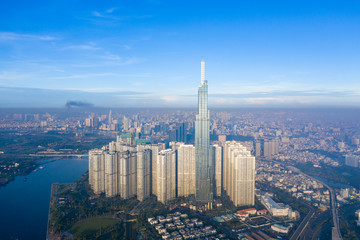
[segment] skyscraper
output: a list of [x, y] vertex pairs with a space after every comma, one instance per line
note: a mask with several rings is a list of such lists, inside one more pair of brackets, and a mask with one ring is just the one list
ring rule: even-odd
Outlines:
[[98, 194], [105, 191], [105, 165], [103, 153], [101, 150], [91, 150], [89, 153], [89, 182], [95, 194]]
[[226, 193], [235, 206], [241, 206], [254, 205], [255, 173], [255, 159], [247, 149], [240, 142], [230, 141], [226, 141], [224, 145], [223, 157], [224, 163], [223, 175], [224, 189]]
[[218, 145], [212, 145], [213, 151], [213, 156], [215, 164], [214, 169], [215, 179], [214, 188], [215, 186], [214, 195], [219, 196], [221, 196], [222, 192], [222, 147]]
[[176, 197], [176, 158], [175, 151], [170, 149], [166, 149], [168, 150], [163, 150], [159, 152], [158, 156], [157, 167], [157, 200], [163, 203]]
[[118, 155], [118, 192], [120, 196], [124, 199], [127, 199], [132, 197], [136, 195], [137, 193], [137, 159], [137, 155], [136, 151], [134, 152], [126, 150], [125, 151], [119, 152]]
[[195, 175], [196, 175], [195, 171], [196, 167], [195, 160], [195, 147], [192, 145], [186, 145], [182, 144], [184, 145], [179, 146], [177, 150], [177, 173], [178, 179], [177, 183], [178, 187], [178, 196], [188, 196], [195, 193], [196, 188], [195, 187], [195, 179], [196, 179]]
[[213, 200], [212, 176], [213, 170], [213, 165], [210, 159], [210, 145], [209, 120], [210, 114], [208, 108], [208, 87], [207, 82], [205, 79], [205, 63], [203, 60], [201, 63], [201, 85], [198, 89], [198, 115], [196, 115], [195, 126], [195, 140], [196, 162], [196, 194], [195, 196], [197, 201], [208, 202]]
[[118, 194], [118, 188], [117, 183], [118, 185], [118, 180], [117, 178], [118, 176], [117, 171], [118, 173], [118, 169], [117, 162], [118, 164], [117, 153], [115, 152], [105, 152], [104, 154], [105, 168], [105, 193], [107, 197], [112, 197]]
[[[112, 142], [100, 150], [90, 150], [89, 155], [89, 182], [95, 194], [105, 193], [107, 197], [119, 196], [125, 200], [136, 195], [139, 201], [143, 201], [152, 194], [156, 196], [158, 201], [164, 203], [177, 197], [184, 197], [195, 194], [195, 199], [202, 205], [206, 205], [210, 208], [214, 196], [221, 196], [226, 193], [235, 206], [241, 206], [254, 205], [255, 179], [255, 158], [250, 153], [252, 146], [248, 149], [239, 142], [227, 141], [225, 135], [221, 137], [222, 145], [210, 145], [210, 134], [209, 123], [210, 117], [208, 107], [208, 86], [205, 77], [205, 62], [201, 61], [201, 84], [198, 90], [198, 112], [195, 122], [195, 146], [177, 141], [186, 137], [185, 124], [181, 122], [180, 127], [173, 124], [171, 126], [175, 133], [175, 142], [170, 142], [171, 149], [164, 150], [165, 144], [136, 144], [133, 133], [119, 136], [116, 142]], [[273, 154], [278, 152], [278, 147], [269, 143], [278, 143], [278, 138], [267, 144], [267, 152]], [[264, 140], [256, 142], [255, 150], [260, 155]], [[131, 122], [124, 117], [124, 126], [131, 127]], [[160, 123], [161, 129], [167, 132], [166, 125]]]

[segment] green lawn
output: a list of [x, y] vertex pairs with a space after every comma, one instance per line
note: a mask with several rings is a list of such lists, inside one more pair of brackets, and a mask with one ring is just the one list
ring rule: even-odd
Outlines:
[[109, 228], [115, 226], [119, 221], [115, 219], [109, 218], [91, 218], [93, 219], [89, 219], [78, 222], [72, 226], [72, 227], [69, 231], [77, 237], [81, 237], [86, 236], [95, 235], [97, 232], [104, 231]]

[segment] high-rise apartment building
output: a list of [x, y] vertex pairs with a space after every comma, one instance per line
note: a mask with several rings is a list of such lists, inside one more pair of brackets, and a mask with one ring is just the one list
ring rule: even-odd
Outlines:
[[152, 194], [157, 195], [157, 167], [158, 153], [162, 150], [162, 146], [161, 145], [153, 144], [149, 144], [147, 145], [143, 145], [145, 149], [149, 149], [151, 152], [151, 192]]
[[198, 114], [196, 115], [195, 126], [195, 140], [196, 162], [196, 192], [195, 196], [197, 201], [205, 202], [209, 202], [213, 200], [213, 190], [212, 183], [213, 179], [211, 179], [213, 171], [213, 165], [210, 159], [210, 141], [209, 122], [210, 114], [208, 108], [208, 85], [205, 79], [205, 63], [203, 60], [201, 63], [201, 85], [198, 89]]
[[218, 145], [213, 145], [213, 153], [215, 165], [215, 189], [214, 194], [218, 195], [216, 196], [221, 196], [222, 192], [222, 147]]
[[256, 157], [261, 156], [262, 151], [261, 150], [261, 141], [259, 140], [255, 140], [254, 145], [254, 150], [255, 150], [254, 152]]
[[111, 197], [117, 195], [118, 191], [118, 173], [117, 175], [118, 169], [118, 164], [117, 153], [115, 152], [104, 152], [104, 156], [105, 168], [104, 170], [105, 174], [105, 192], [107, 197]]
[[127, 199], [137, 195], [138, 200], [142, 201], [150, 196], [152, 188], [152, 158], [157, 159], [159, 145], [146, 145], [130, 146], [120, 142], [110, 142], [107, 150], [91, 150], [89, 153], [89, 182], [95, 194], [104, 193], [108, 197], [119, 195], [123, 198]]
[[360, 160], [360, 156], [354, 155], [346, 155], [345, 158], [345, 165], [348, 166], [349, 166], [357, 168], [359, 167]]
[[[188, 145], [177, 140], [184, 140], [186, 135], [185, 124], [181, 123], [174, 138], [177, 142], [170, 142], [171, 149], [163, 150], [166, 144], [141, 144], [134, 140], [135, 133], [128, 133], [118, 137], [117, 142], [112, 142], [101, 150], [90, 150], [89, 155], [89, 182], [95, 194], [105, 193], [107, 197], [119, 195], [126, 200], [136, 195], [141, 202], [152, 194], [157, 196], [158, 201], [164, 203], [179, 196], [195, 195], [195, 199], [200, 202], [205, 203], [209, 206], [213, 199], [214, 195], [219, 196], [226, 193], [236, 206], [254, 205], [255, 163], [255, 157], [251, 156], [249, 149], [238, 142], [226, 140], [225, 134], [220, 139], [221, 145], [210, 145], [208, 98], [208, 86], [205, 77], [205, 62], [201, 61], [201, 85], [198, 90], [198, 112], [195, 123], [195, 145]], [[255, 143], [255, 155], [272, 155], [278, 153], [278, 138], [270, 141], [262, 139]], [[124, 117], [124, 129], [131, 126], [130, 120]], [[160, 123], [156, 131], [164, 128], [164, 124]], [[153, 125], [145, 124], [151, 130]]]
[[264, 156], [271, 156], [275, 155], [279, 153], [279, 138], [274, 138], [276, 139], [266, 140], [265, 140], [264, 144], [264, 148], [265, 150], [265, 145], [268, 145], [268, 150], [269, 150], [266, 155], [265, 152], [266, 152], [264, 149]]
[[99, 150], [91, 150], [89, 153], [89, 182], [95, 194], [98, 194], [105, 191], [105, 164], [104, 160], [103, 151]]
[[195, 171], [196, 167], [195, 160], [195, 147], [192, 145], [188, 145], [182, 144], [177, 149], [177, 182], [178, 196], [188, 196], [194, 194], [195, 196], [196, 188], [196, 176]]
[[247, 151], [245, 147], [238, 142], [232, 141], [227, 141], [224, 145], [223, 159], [224, 163], [223, 175], [224, 189], [226, 193], [230, 198], [233, 202], [235, 206], [239, 206], [254, 205], [255, 175], [255, 157], [251, 155], [250, 151]]
[[119, 180], [118, 187], [118, 193], [122, 198], [127, 199], [132, 197], [136, 195], [137, 193], [137, 158], [137, 154], [138, 153], [127, 150], [125, 151], [118, 152], [118, 176]]
[[148, 197], [150, 196], [151, 190], [151, 150], [147, 149], [141, 151], [138, 147], [137, 156], [137, 196], [138, 200], [142, 201]]
[[254, 141], [254, 150], [255, 156], [262, 156], [267, 157], [275, 155], [279, 153], [279, 147], [280, 141], [278, 137], [277, 137], [273, 139], [258, 139]]
[[176, 126], [172, 126], [172, 128], [173, 129], [169, 130], [169, 139], [170, 141], [181, 142], [185, 142], [186, 140], [186, 126], [184, 122], [180, 123], [177, 123]]
[[157, 167], [157, 200], [163, 203], [176, 197], [176, 165], [175, 152], [171, 149], [166, 149], [168, 150], [163, 150], [159, 152], [158, 156]]

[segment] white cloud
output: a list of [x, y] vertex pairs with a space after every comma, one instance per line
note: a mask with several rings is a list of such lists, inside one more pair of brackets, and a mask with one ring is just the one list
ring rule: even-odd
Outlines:
[[0, 40], [34, 40], [49, 41], [58, 39], [52, 36], [44, 35], [24, 34], [20, 34], [12, 32], [0, 32]]
[[[110, 77], [115, 78], [113, 77], [120, 78], [140, 78], [144, 77], [146, 78], [150, 76], [152, 74], [148, 73], [141, 73], [125, 74], [121, 74], [109, 72], [104, 72], [106, 73], [98, 73], [80, 74], [76, 74], [63, 76], [49, 77], [48, 78], [48, 79], [52, 79], [57, 80], [57, 79], [61, 80], [70, 79], [81, 79], [88, 78], [86, 79], [101, 77]], [[143, 83], [137, 82], [136, 82], [132, 85], [138, 86], [142, 84]], [[1, 73], [0, 75], [0, 80], [1, 78]]]
[[89, 50], [93, 51], [94, 50], [98, 50], [102, 48], [100, 48], [95, 46], [95, 44], [91, 43], [90, 44], [74, 45], [69, 46], [64, 49], [70, 49], [85, 50]]
[[[15, 80], [21, 80], [26, 79], [33, 76], [33, 73], [29, 73], [13, 72], [3, 71], [5, 72], [0, 72], [0, 80], [2, 80], [8, 83], [11, 83], [8, 81]], [[7, 83], [6, 85], [8, 85]]]
[[244, 99], [246, 103], [253, 104], [259, 104], [263, 105], [261, 104], [272, 103], [284, 103], [287, 101], [283, 98], [268, 97], [266, 98], [246, 98]]
[[107, 54], [99, 57], [107, 60], [117, 61], [120, 61], [124, 59], [121, 57], [121, 56], [109, 53]]
[[178, 96], [163, 96], [161, 99], [166, 102], [168, 103], [172, 103], [178, 101], [179, 101], [179, 100]]
[[97, 17], [106, 17], [97, 11], [93, 11], [92, 14], [93, 15]]
[[115, 74], [111, 73], [97, 73], [93, 74], [77, 74], [65, 76], [49, 77], [49, 79], [55, 79], [53, 80], [60, 79], [81, 79], [86, 78], [101, 77], [112, 76]]
[[115, 8], [109, 8], [111, 9], [107, 9], [106, 12], [108, 13], [112, 13], [117, 9]]
[[108, 53], [105, 55], [99, 56], [99, 58], [103, 59], [108, 60], [107, 64], [123, 66], [121, 65], [127, 65], [139, 63], [140, 62], [145, 60], [143, 59], [142, 59], [134, 57], [128, 58], [124, 58], [120, 56], [115, 54]]

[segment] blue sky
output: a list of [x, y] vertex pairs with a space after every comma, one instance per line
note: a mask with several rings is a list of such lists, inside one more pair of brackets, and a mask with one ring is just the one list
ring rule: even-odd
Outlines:
[[61, 107], [69, 100], [90, 102], [97, 106], [116, 107], [192, 107], [197, 105], [196, 93], [200, 82], [200, 60], [206, 60], [206, 78], [209, 83], [209, 107], [320, 106], [356, 106], [360, 104], [360, 1], [164, 1], [159, 0], [139, 1], [93, 1], [89, 0], [27, 1], [2, 1], [0, 11], [0, 107]]

